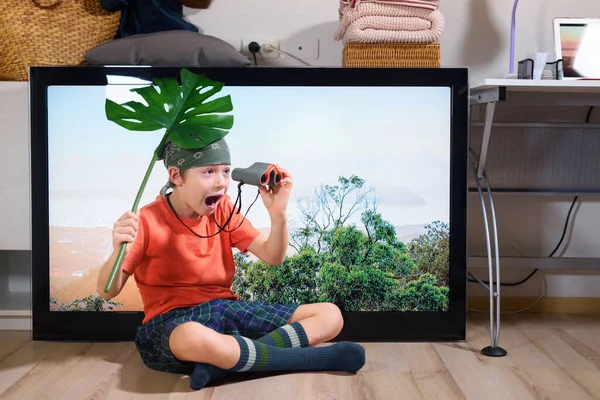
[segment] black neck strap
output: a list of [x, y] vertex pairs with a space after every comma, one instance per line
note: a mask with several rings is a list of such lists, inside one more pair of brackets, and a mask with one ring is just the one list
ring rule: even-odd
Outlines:
[[[252, 206], [256, 201], [260, 193], [258, 191], [256, 197], [244, 215], [244, 216], [238, 226], [232, 230], [225, 230], [225, 228], [229, 223], [234, 213], [239, 214], [241, 210], [242, 202], [242, 198], [241, 196], [242, 192], [241, 188], [244, 183], [240, 182], [238, 185], [238, 194], [231, 213], [227, 219], [222, 227], [218, 224], [213, 212], [212, 217], [215, 223], [219, 228], [217, 232], [211, 235], [207, 236], [200, 235], [195, 232], [188, 226], [183, 222], [175, 210], [170, 200], [170, 193], [166, 195], [166, 199], [173, 213], [180, 222], [183, 225], [192, 233], [196, 236], [200, 238], [209, 238], [217, 235], [222, 232], [233, 232], [239, 228], [246, 218], [246, 216]], [[235, 210], [237, 205], [237, 211]]]

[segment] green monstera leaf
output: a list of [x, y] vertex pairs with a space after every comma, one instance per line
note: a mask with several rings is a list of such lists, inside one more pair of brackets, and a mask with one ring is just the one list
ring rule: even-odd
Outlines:
[[[232, 127], [234, 119], [233, 115], [223, 115], [233, 110], [232, 100], [229, 95], [215, 99], [208, 100], [223, 89], [224, 84], [210, 79], [203, 74], [195, 74], [186, 69], [181, 70], [181, 87], [175, 78], [161, 78], [155, 80], [156, 85], [132, 89], [146, 101], [147, 105], [136, 101], [130, 101], [120, 105], [109, 99], [106, 100], [106, 114], [108, 119], [129, 130], [146, 131], [154, 131], [165, 127], [167, 139], [184, 148], [196, 148], [205, 146], [224, 137]], [[162, 148], [158, 147], [157, 152], [162, 152]]]
[[[155, 150], [131, 210], [136, 212], [144, 190], [157, 160], [161, 158], [164, 147], [168, 140], [184, 148], [198, 148], [203, 147], [226, 136], [233, 125], [234, 120], [233, 115], [224, 114], [234, 109], [229, 95], [214, 99], [210, 98], [221, 91], [225, 84], [208, 79], [204, 74], [196, 74], [186, 69], [181, 69], [181, 86], [176, 77], [155, 79], [155, 85], [132, 89], [142, 97], [147, 104], [135, 101], [119, 104], [106, 98], [105, 111], [107, 119], [128, 130], [137, 131], [154, 131], [165, 128], [165, 133]], [[124, 255], [126, 243], [122, 243], [112, 270], [104, 289], [105, 293], [110, 292]]]

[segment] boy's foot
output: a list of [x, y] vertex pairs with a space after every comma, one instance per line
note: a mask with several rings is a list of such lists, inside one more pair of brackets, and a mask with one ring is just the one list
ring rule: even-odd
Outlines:
[[228, 373], [232, 373], [231, 372], [220, 368], [213, 365], [202, 363], [196, 363], [194, 370], [190, 378], [190, 387], [195, 390], [199, 390], [205, 387], [210, 383], [218, 380], [225, 377]]
[[328, 359], [324, 355], [324, 364], [321, 371], [331, 370], [332, 371], [342, 371], [352, 373], [358, 372], [365, 364], [366, 360], [364, 347], [358, 344], [349, 342], [341, 342], [328, 346], [335, 352]]

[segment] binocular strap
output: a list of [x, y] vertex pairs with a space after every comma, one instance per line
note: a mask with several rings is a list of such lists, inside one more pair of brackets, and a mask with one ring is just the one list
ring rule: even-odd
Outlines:
[[[166, 199], [173, 213], [180, 222], [192, 233], [196, 236], [200, 238], [209, 238], [215, 236], [224, 231], [227, 232], [231, 232], [239, 228], [246, 218], [247, 214], [258, 198], [260, 192], [257, 192], [256, 197], [249, 207], [244, 216], [240, 222], [237, 227], [232, 230], [225, 230], [225, 227], [228, 225], [232, 218], [234, 213], [239, 214], [241, 211], [242, 203], [242, 199], [241, 195], [242, 193], [241, 186], [245, 183], [241, 182], [238, 185], [238, 194], [234, 206], [230, 215], [225, 222], [225, 224], [221, 227], [217, 221], [213, 213], [212, 217], [215, 223], [219, 228], [219, 231], [211, 235], [207, 236], [200, 235], [195, 232], [181, 220], [179, 216], [172, 205], [170, 198], [170, 194], [166, 195]], [[237, 208], [237, 211], [234, 210]]]

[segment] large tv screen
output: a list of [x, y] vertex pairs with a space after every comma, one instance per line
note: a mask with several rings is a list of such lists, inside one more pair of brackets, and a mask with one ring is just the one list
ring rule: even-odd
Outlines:
[[[270, 266], [251, 254], [233, 248], [236, 272], [230, 286], [240, 299], [277, 303], [334, 302], [344, 314], [345, 326], [338, 339], [359, 340], [464, 340], [465, 324], [467, 114], [467, 72], [461, 69], [224, 68], [190, 69], [224, 85], [218, 96], [231, 96], [234, 122], [226, 138], [233, 168], [245, 168], [257, 162], [278, 164], [292, 174], [294, 183], [288, 207], [289, 241], [286, 258], [281, 265]], [[169, 68], [35, 67], [31, 71], [34, 339], [132, 340], [143, 317], [144, 306], [134, 276], [129, 279], [120, 295], [105, 301], [97, 291], [99, 270], [113, 252], [112, 226], [123, 213], [131, 209], [154, 152], [165, 130], [131, 131], [107, 119], [106, 99], [122, 104], [132, 100], [145, 102], [133, 89], [151, 85], [157, 77], [180, 77], [181, 69]], [[256, 229], [268, 236], [271, 220], [254, 187], [231, 180], [228, 194], [234, 202], [241, 188], [241, 211]], [[154, 165], [139, 202], [139, 209], [157, 199], [169, 176], [161, 161]]]

